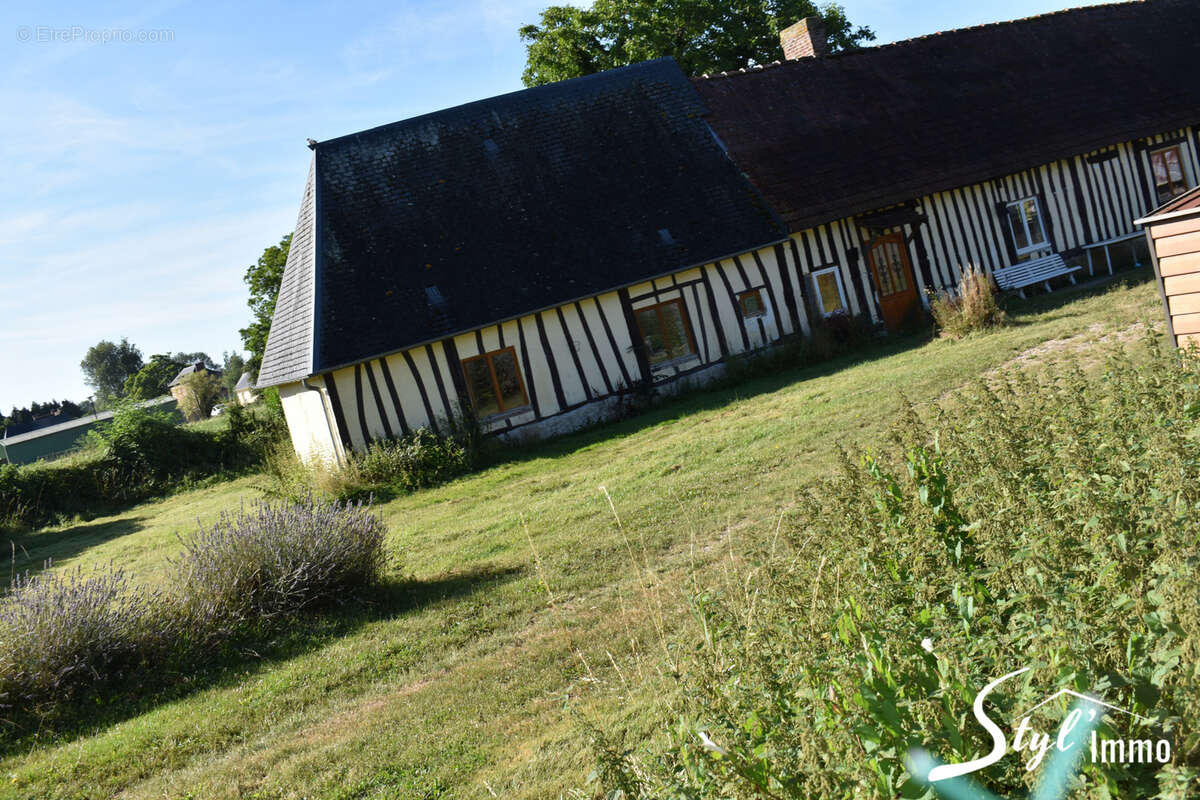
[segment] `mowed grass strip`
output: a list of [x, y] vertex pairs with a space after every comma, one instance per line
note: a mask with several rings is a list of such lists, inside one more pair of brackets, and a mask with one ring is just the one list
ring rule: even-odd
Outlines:
[[[32, 741], [4, 757], [0, 797], [480, 797], [556, 797], [581, 784], [592, 765], [575, 716], [644, 733], [658, 726], [665, 655], [660, 630], [670, 638], [686, 616], [681, 593], [754, 540], [768, 539], [801, 483], [830, 469], [838, 447], [868, 444], [884, 435], [904, 397], [924, 404], [1048, 341], [1035, 362], [1051, 370], [1056, 351], [1112, 336], [1161, 313], [1152, 284], [1041, 297], [1012, 309], [1013, 326], [955, 343], [898, 341], [862, 356], [753, 380], [738, 387], [694, 395], [631, 420], [526, 449], [502, 464], [440, 488], [393, 500], [380, 508], [410, 578], [369, 604], [350, 604], [208, 673], [182, 677], [177, 700], [107, 710], [95, 730]], [[52, 555], [60, 566], [116, 562], [144, 582], [160, 580], [179, 533], [255, 496], [261, 479], [247, 478], [134, 508], [123, 514], [29, 535], [20, 542], [36, 560]], [[619, 531], [600, 487], [607, 487], [624, 524]], [[614, 709], [611, 692], [590, 692], [596, 682], [617, 690], [622, 703]]]

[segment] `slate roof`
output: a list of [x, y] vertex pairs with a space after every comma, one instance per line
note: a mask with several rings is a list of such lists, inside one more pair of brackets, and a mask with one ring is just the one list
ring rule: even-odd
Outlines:
[[315, 245], [315, 155], [311, 161], [296, 225], [292, 237], [274, 313], [256, 383], [260, 388], [296, 380], [313, 374], [313, 348]]
[[1193, 0], [1148, 0], [1078, 9], [930, 35], [893, 44], [692, 80], [709, 109], [708, 119], [736, 161], [793, 231], [934, 192], [977, 182], [1120, 142], [1200, 122], [1200, 4]]
[[220, 373], [207, 367], [201, 362], [197, 362], [183, 367], [175, 377], [168, 385], [168, 387], [173, 387], [179, 384], [184, 378], [193, 373], [198, 372], [205, 372], [215, 375], [220, 375]]
[[704, 105], [674, 61], [662, 59], [500, 96], [318, 143], [257, 386], [279, 384], [782, 240], [787, 231], [724, 152], [703, 119]]

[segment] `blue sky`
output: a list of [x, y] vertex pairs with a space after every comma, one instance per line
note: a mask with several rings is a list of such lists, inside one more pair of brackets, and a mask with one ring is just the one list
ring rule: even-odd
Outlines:
[[[519, 88], [525, 52], [515, 30], [533, 20], [548, 0], [312, 4], [307, 2], [98, 4], [7, 3], [0, 12], [0, 105], [5, 111], [0, 141], [6, 175], [0, 186], [0, 409], [56, 398], [85, 399], [89, 394], [77, 365], [89, 346], [102, 339], [130, 338], [144, 353], [205, 350], [219, 360], [222, 351], [240, 349], [238, 330], [248, 319], [242, 273], [267, 246], [292, 229], [309, 159], [305, 138], [324, 139]], [[1077, 0], [844, 0], [850, 19], [875, 28], [879, 42], [1086, 4]]]

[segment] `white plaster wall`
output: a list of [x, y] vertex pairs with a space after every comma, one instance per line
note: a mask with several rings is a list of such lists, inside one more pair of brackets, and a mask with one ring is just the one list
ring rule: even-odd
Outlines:
[[334, 438], [322, 395], [319, 391], [305, 389], [300, 382], [280, 385], [279, 390], [282, 406], [294, 449], [303, 462], [310, 465], [317, 461], [334, 464], [338, 461], [339, 444]]

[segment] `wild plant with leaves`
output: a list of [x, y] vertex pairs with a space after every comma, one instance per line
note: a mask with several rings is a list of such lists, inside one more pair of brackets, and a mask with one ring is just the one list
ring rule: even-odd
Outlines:
[[[1098, 695], [1151, 721], [1133, 734], [1117, 729], [1129, 721], [1104, 718], [1101, 737], [1156, 736], [1173, 742], [1170, 764], [1083, 764], [1077, 797], [1192, 797], [1200, 786], [1200, 412], [1200, 370], [1195, 359], [1164, 352], [1153, 338], [1140, 344], [1136, 360], [1118, 346], [1107, 348], [1101, 369], [1077, 356], [1040, 373], [1010, 372], [986, 378], [924, 414], [910, 408], [884, 448], [843, 456], [838, 474], [803, 489], [773, 551], [761, 554], [761, 566], [729, 587], [714, 588], [693, 598], [700, 629], [672, 711], [681, 721], [670, 748], [631, 755], [610, 746], [598, 749], [607, 787], [629, 797], [747, 798], [914, 797], [930, 794], [906, 771], [905, 758], [913, 747], [924, 747], [951, 763], [988, 753], [992, 742], [971, 714], [973, 698], [989, 680], [1027, 666], [1030, 670], [989, 696], [994, 718], [1010, 720], [1060, 688]], [[1025, 796], [1035, 777], [1017, 757], [1007, 757], [977, 776], [1001, 796]]]

